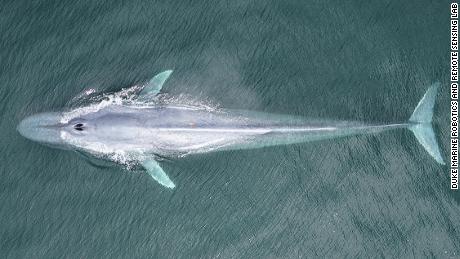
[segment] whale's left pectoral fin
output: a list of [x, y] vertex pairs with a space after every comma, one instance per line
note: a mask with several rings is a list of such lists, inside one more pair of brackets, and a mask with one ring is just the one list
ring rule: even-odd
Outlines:
[[171, 189], [175, 188], [175, 185], [170, 179], [160, 166], [158, 162], [154, 160], [144, 160], [146, 161], [142, 161], [142, 165], [150, 176], [159, 183], [164, 186]]
[[158, 74], [154, 77], [147, 83], [139, 94], [139, 96], [153, 96], [158, 94], [161, 90], [164, 83], [169, 77], [173, 71], [171, 70], [167, 70]]

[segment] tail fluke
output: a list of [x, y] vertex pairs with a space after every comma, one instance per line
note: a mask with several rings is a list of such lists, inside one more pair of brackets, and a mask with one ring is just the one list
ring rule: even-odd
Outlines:
[[432, 123], [433, 110], [437, 93], [440, 83], [438, 82], [432, 85], [427, 91], [421, 100], [418, 104], [409, 120], [412, 125], [408, 127], [412, 131], [419, 142], [432, 157], [439, 163], [444, 165], [445, 163], [441, 155], [440, 151], [432, 126], [431, 121]]

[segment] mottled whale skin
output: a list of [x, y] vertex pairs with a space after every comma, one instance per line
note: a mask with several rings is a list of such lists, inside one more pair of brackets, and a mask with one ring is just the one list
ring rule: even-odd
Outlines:
[[[119, 153], [128, 154], [136, 159], [156, 181], [169, 188], [174, 188], [175, 184], [169, 178], [157, 162], [164, 158], [179, 157], [191, 154], [204, 153], [217, 151], [247, 149], [314, 141], [368, 133], [375, 133], [400, 128], [410, 129], [428, 152], [438, 163], [444, 164], [431, 125], [431, 121], [436, 93], [439, 84], [437, 83], [429, 88], [407, 123], [372, 125], [357, 122], [324, 120], [310, 120], [302, 117], [241, 110], [207, 109], [201, 107], [182, 105], [167, 105], [163, 104], [142, 106], [115, 104], [81, 114], [68, 120], [63, 119], [63, 113], [42, 113], [25, 118], [18, 126], [19, 133], [29, 139], [59, 148], [83, 151], [97, 156], [106, 154]], [[172, 71], [166, 71], [154, 77], [139, 94], [139, 98], [151, 98], [159, 93], [164, 83]]]
[[[258, 148], [262, 147], [311, 141], [365, 133], [375, 133], [390, 129], [406, 127], [410, 124], [368, 125], [350, 122], [332, 121], [310, 121], [300, 117], [276, 115], [263, 113], [229, 110], [210, 111], [193, 107], [181, 106], [163, 106], [144, 108], [121, 106], [110, 106], [96, 112], [71, 120], [68, 124], [67, 130], [62, 131], [63, 137], [71, 141], [67, 143], [89, 150], [95, 146], [103, 145], [114, 151], [120, 150], [156, 154], [163, 157], [181, 156], [186, 154], [203, 153], [213, 151]], [[82, 124], [82, 130], [75, 130], [72, 125]], [[97, 147], [91, 151], [98, 152]]]

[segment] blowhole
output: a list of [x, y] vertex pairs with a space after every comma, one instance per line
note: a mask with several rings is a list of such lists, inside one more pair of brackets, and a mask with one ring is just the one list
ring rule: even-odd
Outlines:
[[74, 125], [74, 129], [79, 131], [83, 131], [83, 126], [85, 126], [81, 123], [77, 123], [79, 124]]

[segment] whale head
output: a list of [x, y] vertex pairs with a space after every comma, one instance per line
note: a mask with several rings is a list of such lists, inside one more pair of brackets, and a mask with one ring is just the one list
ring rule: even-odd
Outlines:
[[20, 122], [17, 127], [18, 132], [24, 137], [35, 142], [56, 148], [69, 149], [68, 142], [63, 139], [64, 134], [73, 136], [77, 138], [83, 136], [87, 130], [87, 122], [83, 119], [77, 118], [65, 123], [61, 121], [62, 117], [62, 113], [56, 112], [46, 112], [37, 114], [27, 117]]

